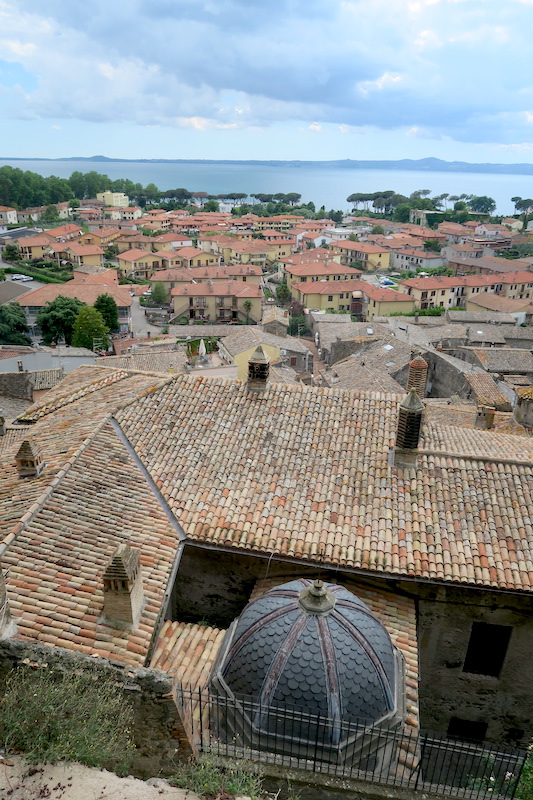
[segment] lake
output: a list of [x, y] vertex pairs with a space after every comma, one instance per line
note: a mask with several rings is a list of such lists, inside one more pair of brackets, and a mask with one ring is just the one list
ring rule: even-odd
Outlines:
[[92, 170], [106, 174], [112, 179], [126, 178], [144, 185], [153, 182], [161, 191], [181, 187], [194, 191], [204, 191], [214, 195], [233, 192], [259, 193], [296, 192], [301, 194], [303, 202], [313, 201], [317, 208], [348, 210], [347, 197], [354, 192], [373, 192], [391, 190], [407, 195], [418, 189], [430, 189], [433, 196], [444, 193], [455, 195], [464, 193], [491, 196], [496, 200], [498, 214], [511, 214], [514, 210], [512, 196], [533, 197], [533, 176], [525, 175], [372, 169], [333, 168], [320, 166], [253, 165], [224, 163], [199, 163], [195, 162], [175, 163], [60, 161], [20, 161], [0, 160], [0, 166], [7, 165], [36, 172], [46, 177], [52, 175], [67, 178], [75, 171], [88, 172]]

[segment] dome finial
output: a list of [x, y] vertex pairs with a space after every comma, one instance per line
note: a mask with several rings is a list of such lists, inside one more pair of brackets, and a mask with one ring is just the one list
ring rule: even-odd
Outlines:
[[311, 586], [302, 589], [299, 595], [299, 604], [301, 608], [311, 615], [326, 615], [334, 608], [336, 600], [332, 592], [326, 588], [321, 580], [314, 580]]

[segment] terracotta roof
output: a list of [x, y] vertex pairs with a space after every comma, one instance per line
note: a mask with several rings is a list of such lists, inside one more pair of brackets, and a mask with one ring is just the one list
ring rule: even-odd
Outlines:
[[180, 374], [184, 372], [187, 361], [187, 357], [183, 351], [174, 350], [150, 352], [139, 352], [118, 356], [111, 356], [99, 357], [95, 359], [95, 365], [103, 367], [116, 368], [128, 370], [137, 370], [158, 373], [165, 373]]
[[[533, 500], [533, 440], [488, 432], [426, 426], [417, 471], [390, 469], [388, 460], [396, 429], [397, 399], [385, 393], [362, 393], [331, 389], [273, 385], [260, 396], [249, 394], [245, 383], [189, 376], [179, 379], [117, 413], [118, 422], [190, 538], [219, 545], [392, 574], [497, 587], [530, 590], [533, 583], [533, 534], [529, 521]], [[163, 431], [158, 424], [162, 418], [168, 424]], [[468, 512], [460, 511], [468, 501]], [[187, 473], [186, 483], [178, 478]]]
[[31, 237], [24, 237], [17, 240], [17, 245], [21, 247], [32, 247], [37, 246], [41, 247], [50, 246], [52, 241], [52, 238], [45, 235], [39, 235]]
[[[152, 278], [152, 282], [163, 281], [189, 282], [211, 278], [215, 280], [231, 279], [235, 276], [261, 276], [262, 272], [261, 267], [256, 265], [242, 265], [237, 265], [209, 266], [178, 269], [158, 270]], [[165, 251], [159, 251], [164, 260], [167, 258]]]
[[37, 391], [47, 390], [53, 388], [61, 382], [64, 376], [64, 372], [62, 368], [54, 368], [48, 369], [31, 371], [27, 373], [31, 378], [34, 390]]
[[89, 305], [93, 305], [99, 295], [106, 294], [111, 295], [119, 307], [131, 307], [132, 299], [127, 286], [121, 286], [105, 284], [71, 281], [65, 284], [49, 284], [26, 294], [21, 299], [21, 305], [37, 307], [43, 306], [61, 296], [77, 299]]
[[211, 284], [205, 283], [196, 284], [192, 283], [188, 284], [183, 284], [171, 290], [171, 296], [207, 296], [211, 295], [216, 296], [225, 296], [248, 297], [253, 298], [262, 297], [262, 290], [260, 286], [236, 280], [230, 280], [226, 281], [216, 281]]
[[208, 255], [203, 250], [190, 246], [179, 248], [179, 249], [175, 251], [175, 255], [187, 259], [191, 259], [195, 257]]
[[134, 262], [138, 260], [145, 259], [149, 257], [156, 260], [161, 260], [161, 256], [160, 253], [153, 253], [150, 251], [138, 249], [133, 249], [119, 254], [117, 257], [118, 261]]
[[405, 393], [405, 389], [385, 371], [372, 365], [372, 360], [363, 362], [350, 356], [345, 359], [336, 363], [322, 374], [322, 379], [325, 385], [337, 388], [389, 393], [403, 397]]
[[398, 251], [398, 254], [408, 255], [406, 256], [428, 259], [441, 259], [441, 256], [438, 254], [423, 250], [405, 248]]
[[[99, 655], [136, 666], [142, 666], [155, 628], [179, 539], [178, 534], [155, 497], [148, 489], [145, 478], [107, 422], [82, 448], [58, 484], [53, 487], [39, 509], [31, 517], [2, 557], [2, 563], [10, 570], [7, 585], [7, 593], [11, 611], [17, 622], [17, 637], [34, 640], [41, 643]], [[103, 574], [117, 546], [125, 542], [140, 550], [142, 579], [145, 602], [138, 626], [131, 631], [101, 622], [103, 603]], [[120, 465], [121, 480], [109, 491], [109, 464]], [[72, 501], [82, 492], [83, 503]]]
[[265, 344], [281, 349], [304, 354], [312, 352], [300, 339], [291, 336], [281, 337], [267, 332], [258, 326], [237, 326], [239, 328], [224, 338], [223, 345], [226, 350], [233, 356], [246, 351], [260, 344]]
[[151, 663], [152, 668], [166, 672], [171, 675], [176, 685], [187, 686], [191, 688], [203, 688], [207, 686], [207, 682], [225, 634], [226, 630], [195, 624], [166, 620], [161, 630]]
[[[118, 274], [116, 269], [106, 269], [98, 272], [88, 271], [87, 273], [79, 274], [83, 272], [83, 267], [73, 270], [73, 276], [72, 283], [98, 284], [108, 284], [118, 286]], [[131, 291], [132, 285], [127, 286], [128, 291]], [[146, 286], [144, 286], [144, 290], [146, 290]]]
[[[70, 251], [78, 256], [103, 255], [104, 252], [100, 246], [94, 245], [87, 245], [76, 243], [68, 244], [62, 248], [65, 251]], [[53, 249], [57, 250], [57, 246]]]
[[491, 375], [487, 373], [472, 373], [465, 376], [478, 402], [493, 406], [497, 409], [510, 411], [511, 407], [509, 401], [504, 395]]
[[369, 254], [379, 254], [384, 252], [384, 249], [364, 242], [354, 242], [347, 240], [342, 240], [338, 241], [332, 241], [330, 245], [333, 248], [346, 249], [344, 250], [356, 251]]
[[361, 270], [342, 265], [334, 261], [326, 262], [317, 261], [298, 265], [286, 265], [284, 269], [292, 275], [297, 276], [334, 275], [341, 275], [348, 274], [356, 276], [362, 274]]
[[333, 295], [346, 292], [367, 290], [369, 283], [356, 279], [350, 280], [327, 281], [305, 282], [293, 282], [291, 285], [303, 294], [322, 294]]
[[502, 373], [508, 373], [512, 372], [521, 373], [529, 373], [533, 374], [533, 356], [529, 350], [516, 348], [499, 347], [495, 348], [488, 347], [479, 349], [471, 348], [477, 357], [479, 362], [483, 368], [491, 372]]
[[529, 306], [533, 314], [533, 301], [529, 299], [520, 299], [508, 298], [504, 296], [486, 292], [484, 292], [477, 296], [469, 298], [468, 302], [487, 309], [492, 310], [510, 313], [526, 310]]

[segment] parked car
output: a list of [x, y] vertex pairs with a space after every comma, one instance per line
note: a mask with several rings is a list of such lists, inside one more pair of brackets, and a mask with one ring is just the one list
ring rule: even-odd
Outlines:
[[32, 277], [22, 274], [14, 274], [10, 277], [15, 281], [15, 280], [23, 282], [32, 281], [33, 279]]

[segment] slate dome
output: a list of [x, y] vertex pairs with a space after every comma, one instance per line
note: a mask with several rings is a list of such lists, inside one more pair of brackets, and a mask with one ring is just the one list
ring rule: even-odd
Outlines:
[[378, 723], [387, 727], [399, 725], [403, 709], [403, 662], [386, 629], [364, 602], [342, 586], [303, 579], [298, 579], [274, 588], [248, 605], [228, 630], [211, 678], [211, 688], [227, 697], [245, 698], [258, 706], [262, 712], [251, 715], [257, 727], [265, 728], [265, 718], [271, 709], [294, 708], [318, 718], [367, 726]]

